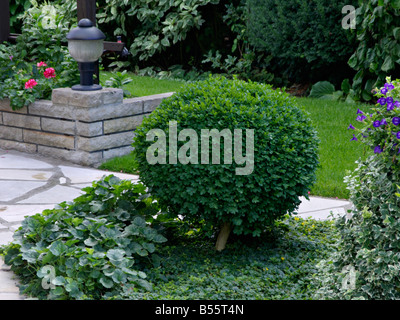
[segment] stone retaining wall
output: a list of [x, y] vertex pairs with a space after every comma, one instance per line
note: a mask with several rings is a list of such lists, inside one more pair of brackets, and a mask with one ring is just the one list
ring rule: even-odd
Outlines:
[[168, 93], [136, 98], [124, 99], [122, 89], [107, 88], [97, 91], [84, 92], [80, 91], [74, 91], [69, 88], [53, 89], [52, 100], [39, 100], [30, 105], [19, 110], [11, 110], [8, 100], [0, 100], [0, 149], [13, 149], [30, 153], [35, 153], [68, 160], [74, 163], [83, 165], [96, 166], [108, 159], [130, 153], [135, 128], [142, 123], [143, 117], [150, 113], [165, 99], [174, 93]]

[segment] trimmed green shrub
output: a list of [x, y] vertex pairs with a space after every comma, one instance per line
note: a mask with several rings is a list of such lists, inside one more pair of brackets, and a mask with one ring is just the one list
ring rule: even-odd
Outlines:
[[[328, 80], [338, 85], [351, 70], [346, 68], [346, 63], [355, 49], [355, 33], [343, 29], [341, 22], [344, 17], [341, 9], [346, 5], [357, 5], [357, 1], [340, 0], [336, 1], [328, 0], [291, 0], [287, 1], [271, 0], [248, 0], [248, 36], [250, 44], [260, 51], [271, 55], [273, 59], [270, 64], [269, 69], [278, 76], [285, 77], [290, 81], [309, 81]], [[336, 75], [336, 79], [331, 78], [332, 74]]]
[[[187, 85], [180, 92], [163, 101], [153, 113], [145, 118], [141, 126], [137, 129], [133, 144], [142, 182], [149, 188], [149, 192], [159, 200], [160, 205], [174, 217], [182, 215], [184, 220], [197, 225], [201, 222], [209, 229], [229, 224], [235, 234], [247, 234], [258, 236], [278, 218], [295, 210], [300, 203], [299, 196], [307, 196], [308, 191], [315, 180], [315, 172], [318, 162], [318, 139], [309, 119], [288, 95], [280, 90], [274, 90], [268, 85], [236, 80], [229, 80], [223, 77], [211, 78]], [[175, 165], [169, 162], [170, 156], [174, 156], [174, 151], [169, 144], [175, 141], [168, 136], [173, 134], [171, 124], [175, 120], [177, 124], [177, 133], [181, 135], [183, 129], [193, 130], [194, 134], [198, 136], [198, 142], [192, 141], [190, 152], [184, 152], [189, 145], [184, 136], [177, 144], [178, 153], [190, 159], [187, 165], [178, 160]], [[229, 140], [217, 138], [211, 145], [211, 138], [202, 145], [201, 138], [203, 129], [230, 132], [234, 136], [235, 129], [242, 130], [242, 138]], [[158, 144], [154, 140], [155, 136], [146, 138], [151, 129], [158, 129], [160, 147], [157, 156], [165, 154], [166, 163], [149, 163], [147, 157], [149, 153]], [[249, 165], [251, 161], [239, 164], [240, 157], [245, 151], [247, 156], [254, 151], [254, 164], [250, 174], [237, 174], [237, 170]], [[220, 153], [220, 164], [207, 164], [212, 146], [217, 146], [215, 151]], [[225, 154], [224, 148], [232, 147], [232, 141], [244, 143], [238, 149], [241, 153]], [[251, 144], [247, 130], [254, 130], [254, 148]], [[162, 136], [165, 132], [166, 148], [161, 147]], [[203, 161], [203, 155], [208, 152], [207, 161]], [[196, 146], [199, 152], [196, 156], [194, 151]]]
[[158, 213], [158, 206], [147, 194], [142, 184], [134, 184], [128, 180], [121, 180], [111, 174], [83, 189], [86, 193], [69, 203], [64, 202], [54, 209], [25, 218], [20, 228], [15, 232], [13, 242], [3, 248], [4, 260], [19, 277], [22, 283], [21, 292], [43, 299], [106, 299], [121, 293], [124, 289], [135, 290], [151, 290], [152, 286], [146, 279], [146, 275], [143, 271], [145, 264], [152, 261], [157, 264], [156, 245], [167, 240], [156, 229], [151, 227], [146, 221], [153, 221], [152, 216]]

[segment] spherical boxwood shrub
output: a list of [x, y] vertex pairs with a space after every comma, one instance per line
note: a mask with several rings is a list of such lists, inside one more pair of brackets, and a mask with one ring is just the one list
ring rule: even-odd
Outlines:
[[[219, 227], [226, 224], [236, 235], [244, 234], [259, 235], [278, 218], [295, 210], [300, 203], [299, 196], [306, 196], [315, 179], [315, 172], [318, 162], [317, 152], [318, 140], [307, 116], [287, 94], [268, 85], [242, 81], [236, 79], [230, 80], [223, 77], [211, 77], [207, 80], [188, 84], [177, 93], [162, 102], [152, 114], [145, 118], [141, 126], [137, 129], [133, 145], [135, 149], [141, 178], [144, 184], [149, 187], [149, 191], [172, 216], [182, 215], [183, 219], [192, 223], [203, 222], [206, 227]], [[207, 130], [214, 129], [215, 137], [207, 140]], [[218, 162], [217, 150], [221, 156]], [[219, 139], [217, 132], [224, 136]]]

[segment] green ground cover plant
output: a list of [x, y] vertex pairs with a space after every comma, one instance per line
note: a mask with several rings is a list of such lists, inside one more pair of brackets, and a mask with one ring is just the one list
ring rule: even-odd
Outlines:
[[98, 181], [93, 182], [92, 186], [82, 189], [85, 193], [72, 202], [59, 204], [55, 209], [44, 211], [33, 216], [26, 217], [21, 226], [14, 234], [14, 241], [0, 249], [5, 261], [20, 278], [22, 285], [20, 289], [23, 293], [42, 299], [106, 299], [114, 296], [124, 289], [139, 287], [145, 290], [152, 290], [152, 286], [143, 270], [144, 266], [149, 263], [157, 265], [159, 261], [154, 253], [158, 245], [168, 240], [157, 231], [153, 216], [160, 211], [156, 203], [146, 192], [146, 188], [141, 184], [134, 184], [128, 180], [121, 180], [113, 175], [109, 175]]
[[236, 237], [223, 252], [213, 251], [214, 239], [205, 237], [202, 233], [194, 231], [188, 234], [183, 234], [178, 231], [168, 236], [168, 241], [163, 248], [157, 251], [161, 259], [160, 267], [144, 270], [148, 276], [148, 280], [155, 284], [152, 292], [134, 291], [126, 291], [116, 298], [124, 299], [169, 300], [203, 299], [208, 300], [253, 300], [257, 299], [276, 300], [311, 300], [317, 289], [314, 279], [318, 270], [316, 266], [320, 260], [329, 257], [332, 251], [336, 250], [337, 233], [333, 221], [320, 221], [287, 216], [276, 222], [274, 228], [268, 233], [256, 239], [252, 237]]

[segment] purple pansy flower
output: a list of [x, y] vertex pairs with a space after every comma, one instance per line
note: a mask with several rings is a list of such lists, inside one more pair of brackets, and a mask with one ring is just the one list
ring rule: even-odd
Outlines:
[[383, 86], [388, 90], [389, 90], [389, 91], [394, 89], [394, 85], [391, 83], [387, 83]]
[[364, 114], [363, 111], [362, 112], [359, 108], [357, 111], [357, 114]]
[[394, 103], [394, 104], [396, 107], [400, 107], [400, 102], [396, 100]]
[[350, 129], [355, 129], [355, 128], [351, 123], [347, 129], [349, 130]]
[[382, 124], [381, 123], [379, 120], [377, 120], [373, 122], [373, 126], [377, 128], [378, 127]]
[[397, 126], [398, 125], [400, 124], [400, 118], [399, 117], [395, 117], [392, 119], [392, 123]]
[[394, 109], [394, 104], [393, 103], [389, 103], [388, 101], [387, 107], [387, 111], [390, 111]]
[[380, 91], [382, 94], [387, 95], [385, 94], [389, 91], [385, 88], [381, 89]]
[[377, 100], [379, 101], [377, 101], [381, 106], [382, 104], [382, 106], [386, 104], [386, 98], [383, 98], [383, 97]]
[[362, 122], [365, 118], [366, 120], [366, 116], [365, 115], [361, 115], [357, 117], [356, 120]]
[[399, 132], [397, 132], [396, 136], [399, 140], [400, 138], [400, 130]]
[[381, 121], [381, 125], [387, 125], [387, 123], [385, 119], [382, 119]]
[[387, 97], [386, 100], [387, 103], [393, 103], [393, 98], [391, 97]]
[[354, 134], [353, 133], [353, 138], [349, 141], [358, 141], [358, 140]]
[[381, 153], [382, 151], [381, 147], [379, 145], [375, 147], [374, 152], [375, 153]]

